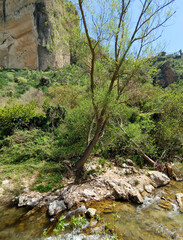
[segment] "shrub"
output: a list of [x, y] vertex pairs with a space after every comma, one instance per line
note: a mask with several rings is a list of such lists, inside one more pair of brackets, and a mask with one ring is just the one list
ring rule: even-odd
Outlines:
[[15, 128], [26, 128], [28, 127], [31, 120], [32, 118], [36, 116], [35, 107], [35, 105], [33, 104], [24, 104], [26, 105], [20, 104], [17, 104], [13, 105], [7, 105], [4, 107], [0, 108], [0, 128], [5, 134], [9, 134], [12, 133]]
[[45, 161], [52, 160], [52, 156], [53, 144], [54, 139], [53, 135], [49, 133], [45, 133], [40, 130], [36, 129], [31, 130], [33, 131], [23, 130], [18, 130], [11, 136], [9, 136], [1, 140], [1, 161], [7, 163], [18, 163], [27, 161], [31, 160], [32, 161]]
[[55, 147], [54, 158], [58, 160], [61, 158], [61, 159], [65, 158], [65, 159], [77, 157], [81, 155], [87, 145], [87, 137], [92, 120], [93, 114], [92, 108], [91, 106], [91, 102], [86, 99], [80, 103], [80, 105], [68, 112], [68, 113], [65, 119], [65, 123], [60, 126], [57, 130], [57, 138], [55, 142]]
[[26, 84], [27, 83], [27, 79], [23, 77], [18, 77], [15, 79], [15, 83], [16, 82], [19, 84]]

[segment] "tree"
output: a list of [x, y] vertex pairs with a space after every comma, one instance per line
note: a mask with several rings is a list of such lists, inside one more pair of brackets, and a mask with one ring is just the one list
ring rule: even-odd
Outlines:
[[[172, 4], [175, 0], [141, 0], [137, 1], [129, 0], [96, 0], [92, 1], [78, 0], [75, 3], [78, 8], [87, 42], [90, 54], [87, 61], [90, 77], [90, 91], [94, 114], [95, 124], [95, 130], [92, 138], [82, 156], [76, 163], [76, 170], [82, 169], [89, 156], [103, 132], [110, 117], [112, 109], [111, 105], [119, 104], [124, 90], [126, 87], [134, 77], [139, 68], [139, 64], [143, 61], [143, 56], [147, 56], [147, 48], [153, 44], [161, 35], [159, 31], [173, 14], [170, 9]], [[99, 100], [99, 97], [101, 90], [102, 85], [102, 93]], [[106, 65], [108, 65], [110, 69], [106, 70]], [[90, 128], [93, 129], [93, 120]], [[98, 75], [100, 71], [102, 74]]]

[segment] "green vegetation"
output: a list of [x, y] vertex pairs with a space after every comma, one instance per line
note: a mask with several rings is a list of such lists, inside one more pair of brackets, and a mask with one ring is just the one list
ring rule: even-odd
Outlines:
[[[73, 216], [70, 220], [68, 219], [63, 215], [62, 214], [58, 221], [56, 226], [53, 231], [55, 234], [61, 236], [59, 237], [64, 237], [60, 234], [66, 232], [69, 230], [73, 232], [71, 232], [72, 236], [72, 239], [74, 239], [74, 234], [77, 233], [78, 230], [83, 230], [85, 226], [86, 227], [89, 227], [89, 223], [87, 218], [84, 216], [79, 215], [77, 216]], [[103, 223], [105, 227], [102, 231], [102, 232], [100, 231], [101, 236], [106, 236], [106, 239], [108, 239], [109, 234], [111, 238], [109, 239], [116, 240], [118, 239], [118, 237], [116, 233], [116, 226], [112, 229], [109, 228], [107, 223], [103, 222]], [[114, 224], [115, 224], [117, 219], [119, 218], [118, 213], [114, 213], [113, 215], [114, 219]], [[96, 218], [97, 220], [102, 223], [102, 219], [97, 217]], [[49, 233], [46, 231], [42, 234], [45, 236]], [[110, 231], [112, 230], [112, 232]]]
[[[6, 84], [2, 85], [0, 90], [3, 95], [1, 95], [0, 118], [0, 157], [1, 155], [0, 168], [5, 170], [1, 175], [2, 181], [6, 175], [15, 180], [13, 172], [20, 176], [22, 169], [28, 170], [28, 175], [35, 174], [37, 176], [31, 188], [43, 192], [62, 187], [62, 178], [66, 171], [62, 160], [70, 160], [72, 165], [79, 159], [95, 131], [96, 125], [93, 119], [94, 114], [87, 85], [88, 74], [78, 66], [72, 65], [61, 70], [53, 72], [45, 73], [37, 71], [33, 71], [37, 84], [32, 78], [28, 79], [26, 89], [17, 95], [17, 89], [19, 89], [19, 83], [15, 81], [13, 91], [11, 97], [5, 90], [13, 83], [6, 78]], [[183, 99], [182, 95], [183, 87], [181, 78], [175, 83], [164, 89], [158, 86], [153, 86], [153, 78], [147, 79], [145, 75], [141, 75], [139, 80], [132, 83], [130, 87], [125, 90], [121, 104], [111, 106], [112, 111], [104, 133], [100, 138], [92, 153], [100, 156], [99, 164], [103, 166], [109, 158], [119, 159], [118, 164], [121, 165], [121, 158], [131, 158], [137, 165], [144, 166], [144, 160], [121, 129], [121, 123], [130, 136], [141, 148], [146, 153], [154, 160], [161, 159], [161, 161], [173, 161], [177, 159], [182, 159], [183, 151], [182, 139], [183, 127], [182, 119], [183, 109]], [[0, 72], [1, 79], [5, 76], [9, 76], [15, 73], [16, 77], [28, 75], [29, 70], [4, 70]], [[39, 86], [41, 79], [46, 77], [49, 82], [49, 86]], [[77, 68], [80, 68], [82, 81], [79, 80]], [[57, 76], [59, 71], [63, 80]]]
[[[173, 161], [178, 158], [181, 163], [183, 152], [183, 123], [182, 119], [183, 111], [183, 82], [182, 59], [162, 54], [156, 58], [149, 58], [146, 53], [140, 59], [137, 51], [135, 56], [129, 51], [132, 43], [129, 38], [125, 26], [126, 11], [124, 11], [121, 24], [122, 28], [116, 29], [116, 17], [112, 14], [115, 7], [121, 9], [119, 5], [111, 7], [111, 21], [106, 21], [107, 26], [112, 27], [113, 33], [108, 33], [102, 26], [103, 34], [116, 35], [116, 56], [110, 52], [103, 42], [94, 40], [90, 35], [79, 34], [77, 29], [76, 37], [71, 44], [73, 44], [74, 58], [73, 64], [57, 70], [45, 72], [26, 69], [4, 69], [0, 71], [0, 168], [5, 169], [13, 167], [18, 170], [19, 166], [26, 168], [33, 166], [38, 173], [32, 188], [42, 192], [53, 190], [57, 187], [62, 187], [62, 180], [65, 169], [63, 160], [70, 160], [70, 165], [74, 166], [87, 150], [84, 162], [91, 153], [100, 157], [100, 165], [105, 165], [107, 159], [131, 158], [137, 165], [142, 166], [146, 163], [138, 151], [138, 147], [154, 160], [165, 161]], [[165, 88], [153, 84], [155, 78], [159, 73], [159, 69], [168, 59], [170, 66], [178, 77], [178, 81]], [[134, 33], [146, 40], [146, 30], [139, 28], [139, 32]], [[155, 6], [146, 13], [151, 15], [157, 6]], [[122, 30], [126, 31], [121, 39], [118, 35]], [[147, 28], [152, 28], [151, 21], [147, 21]], [[158, 24], [154, 17], [152, 24]], [[85, 33], [87, 33], [87, 26], [85, 26]], [[137, 144], [134, 148], [133, 141]], [[94, 59], [91, 67], [91, 60]], [[72, 36], [74, 39], [74, 30]]]

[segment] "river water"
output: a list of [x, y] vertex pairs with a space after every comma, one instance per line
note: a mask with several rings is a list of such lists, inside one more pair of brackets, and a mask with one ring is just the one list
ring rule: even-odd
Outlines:
[[[115, 202], [115, 208], [111, 206], [108, 210], [104, 211], [103, 216], [106, 222], [113, 226], [116, 225], [117, 232], [122, 235], [124, 240], [171, 240], [169, 239], [183, 240], [183, 214], [180, 213], [175, 198], [175, 194], [178, 193], [183, 192], [183, 182], [171, 182], [167, 187], [157, 189], [150, 197], [145, 197], [145, 201], [142, 205], [138, 206], [129, 203], [125, 203]], [[116, 213], [116, 211], [119, 218], [115, 217], [114, 213]], [[112, 212], [109, 211], [112, 210]]]
[[[183, 192], [183, 182], [172, 182], [165, 187], [157, 189], [151, 196], [147, 197], [142, 205], [136, 205], [125, 202], [115, 202], [115, 204], [111, 201], [106, 201], [95, 203], [93, 207], [102, 212], [102, 217], [111, 229], [116, 226], [115, 230], [121, 235], [121, 239], [130, 240], [183, 240], [183, 215], [179, 211], [175, 199], [175, 194], [178, 193]], [[44, 208], [36, 211], [28, 211], [23, 208], [11, 208], [3, 206], [0, 206], [0, 240], [35, 240], [40, 239], [44, 230], [48, 227], [50, 223]], [[84, 239], [103, 239], [98, 236], [85, 237], [81, 233], [73, 238], [79, 240]], [[48, 237], [49, 240], [56, 239], [53, 237]], [[65, 239], [64, 237], [59, 239]]]

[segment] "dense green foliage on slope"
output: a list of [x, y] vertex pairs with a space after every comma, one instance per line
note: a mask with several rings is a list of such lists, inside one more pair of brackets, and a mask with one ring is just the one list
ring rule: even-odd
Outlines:
[[[79, 158], [86, 146], [95, 128], [95, 123], [92, 124], [93, 113], [92, 106], [88, 90], [88, 75], [84, 69], [76, 65], [72, 65], [57, 71], [44, 72], [29, 70], [1, 70], [0, 75], [0, 99], [0, 145], [1, 163], [18, 163], [26, 161], [50, 161], [61, 162], [65, 159], [70, 159], [73, 163]], [[175, 156], [182, 157], [182, 142], [183, 124], [182, 120], [183, 108], [183, 83], [180, 76], [179, 81], [164, 89], [158, 86], [152, 86], [153, 79], [147, 79], [140, 74], [138, 81], [134, 81], [129, 85], [124, 94], [122, 103], [116, 106], [111, 102], [111, 117], [104, 133], [94, 150], [94, 154], [100, 155], [107, 158], [130, 157], [138, 163], [143, 164], [143, 160], [121, 130], [120, 125], [122, 124], [132, 139], [150, 156], [155, 160], [160, 159], [163, 153], [163, 161], [174, 160]], [[177, 65], [181, 59], [176, 61], [174, 65], [178, 75], [181, 71], [182, 65]], [[99, 104], [102, 97], [102, 87], [99, 91]]]

